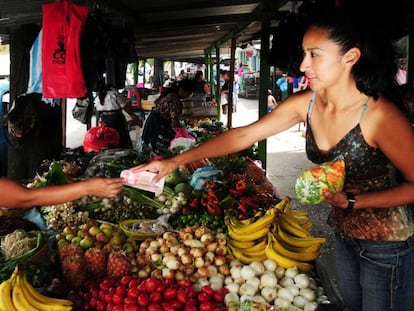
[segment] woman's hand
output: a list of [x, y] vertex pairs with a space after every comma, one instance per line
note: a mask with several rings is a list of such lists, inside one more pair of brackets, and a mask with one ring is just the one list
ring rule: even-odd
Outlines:
[[177, 169], [178, 165], [176, 161], [172, 158], [168, 159], [160, 160], [156, 160], [149, 162], [150, 163], [140, 165], [132, 169], [136, 172], [146, 171], [150, 171], [151, 172], [156, 173], [153, 180], [154, 183], [158, 182], [161, 178]]
[[340, 208], [345, 209], [348, 207], [348, 200], [347, 196], [345, 192], [339, 192], [335, 193], [328, 191], [327, 190], [324, 194], [324, 201], [332, 206]]

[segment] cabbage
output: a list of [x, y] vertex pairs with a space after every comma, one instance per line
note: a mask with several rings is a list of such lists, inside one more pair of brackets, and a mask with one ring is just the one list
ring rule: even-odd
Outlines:
[[345, 163], [343, 159], [338, 159], [333, 161], [323, 163], [320, 165], [311, 167], [303, 171], [296, 181], [295, 190], [297, 197], [300, 201], [304, 203], [317, 204], [324, 200], [323, 192], [329, 191], [334, 193], [337, 192], [342, 191], [345, 177]]

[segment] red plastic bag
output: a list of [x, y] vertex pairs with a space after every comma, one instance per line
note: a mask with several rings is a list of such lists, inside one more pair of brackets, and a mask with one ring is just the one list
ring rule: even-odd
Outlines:
[[42, 5], [43, 13], [42, 32], [42, 82], [43, 96], [46, 98], [79, 98], [84, 96], [87, 91], [82, 72], [80, 53], [80, 36], [85, 24], [88, 13], [88, 7], [74, 4], [70, 1], [66, 0], [53, 2]]
[[105, 127], [102, 122], [99, 126], [90, 128], [85, 134], [83, 144], [84, 151], [88, 153], [91, 152], [99, 152], [105, 148], [114, 148], [119, 146], [120, 138], [118, 131], [116, 129], [109, 127]]

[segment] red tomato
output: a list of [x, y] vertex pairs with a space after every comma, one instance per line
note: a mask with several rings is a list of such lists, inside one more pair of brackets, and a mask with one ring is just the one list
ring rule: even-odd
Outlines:
[[159, 304], [155, 304], [154, 303], [150, 304], [147, 308], [148, 311], [163, 311], [163, 309]]
[[138, 296], [137, 299], [138, 305], [140, 305], [142, 307], [147, 307], [147, 306], [149, 302], [148, 295], [145, 293], [141, 292]]
[[137, 279], [131, 279], [129, 283], [128, 282], [128, 287], [131, 288], [136, 288], [139, 284], [139, 283]]
[[195, 305], [191, 304], [186, 304], [184, 308], [184, 311], [198, 311], [197, 307]]
[[206, 302], [210, 300], [210, 298], [208, 294], [204, 292], [200, 292], [197, 297], [197, 300], [201, 303], [202, 303]]
[[119, 294], [120, 293], [117, 293], [113, 294], [112, 298], [112, 302], [116, 305], [122, 304], [123, 302], [123, 295]]
[[207, 302], [206, 302], [199, 304], [199, 311], [211, 311], [215, 308], [214, 307], [211, 303]]
[[144, 281], [146, 290], [149, 293], [151, 293], [155, 291], [159, 283], [158, 280], [152, 277], [148, 278]]
[[183, 306], [183, 303], [182, 303], [175, 299], [174, 299], [170, 301], [169, 301], [172, 307], [176, 310], [181, 310]]
[[126, 275], [122, 277], [120, 281], [120, 285], [121, 283], [122, 285], [127, 286], [133, 278], [131, 277], [133, 276], [127, 275]]
[[99, 290], [97, 289], [91, 289], [90, 291], [91, 297], [97, 298], [98, 296]]
[[115, 291], [115, 293], [121, 295], [119, 296], [123, 296], [125, 295], [127, 290], [126, 290], [125, 286], [118, 286]]
[[104, 300], [107, 304], [111, 304], [112, 303], [113, 295], [114, 294], [107, 293], [104, 298]]
[[105, 311], [105, 309], [106, 305], [104, 301], [97, 301], [96, 306], [96, 310], [99, 311]]
[[129, 304], [136, 304], [136, 297], [135, 299], [133, 298], [127, 297], [123, 299], [123, 303], [124, 305]]
[[197, 293], [195, 289], [196, 288], [194, 288], [191, 286], [186, 288], [186, 293], [188, 298], [195, 298]]
[[160, 303], [162, 299], [162, 296], [160, 292], [156, 291], [150, 294], [150, 298], [149, 298], [152, 303]]
[[89, 306], [90, 304], [91, 308], [95, 308], [96, 307], [97, 299], [98, 298], [92, 297], [89, 302]]
[[106, 291], [107, 290], [111, 287], [111, 281], [110, 283], [109, 279], [105, 279], [99, 284], [99, 288]]
[[177, 293], [176, 289], [172, 288], [168, 288], [164, 291], [163, 296], [166, 300], [170, 300], [175, 298]]
[[139, 291], [137, 288], [132, 288], [128, 289], [127, 293], [127, 297], [131, 298], [135, 298], [134, 299], [138, 297]]
[[184, 280], [180, 280], [178, 283], [178, 286], [181, 287], [188, 287], [192, 285], [191, 281], [187, 279], [182, 279]]
[[117, 304], [119, 305], [114, 305], [113, 309], [111, 310], [114, 311], [123, 311], [123, 305], [121, 304]]
[[105, 311], [113, 311], [113, 309], [114, 305], [110, 303], [106, 305], [106, 307]]
[[125, 304], [123, 308], [123, 311], [139, 311], [139, 309], [138, 305], [134, 304]]
[[177, 300], [180, 301], [180, 302], [185, 304], [187, 301], [187, 295], [184, 288], [182, 288], [177, 291]]
[[214, 294], [214, 290], [209, 286], [208, 285], [204, 285], [203, 287], [202, 285], [201, 292], [204, 293], [205, 293], [209, 295], [210, 296], [212, 296]]
[[160, 292], [164, 292], [167, 287], [167, 286], [164, 282], [160, 281], [162, 282], [159, 282], [158, 287], [157, 286], [156, 291]]
[[169, 302], [162, 302], [162, 304], [161, 304], [164, 311], [176, 311]]

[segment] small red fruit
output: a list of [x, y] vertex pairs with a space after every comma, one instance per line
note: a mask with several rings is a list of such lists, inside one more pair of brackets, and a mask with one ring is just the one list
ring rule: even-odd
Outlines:
[[162, 299], [162, 296], [160, 292], [156, 291], [150, 294], [150, 301], [153, 303], [160, 303]]
[[146, 290], [149, 293], [151, 293], [155, 291], [157, 287], [159, 282], [155, 278], [151, 277], [149, 278], [148, 278], [144, 281]]
[[140, 292], [137, 298], [138, 305], [142, 307], [146, 307], [147, 306], [149, 302], [148, 295], [145, 293], [141, 292], [141, 294]]
[[116, 305], [118, 305], [122, 304], [124, 298], [122, 297], [124, 296], [118, 293], [114, 293], [116, 294], [113, 294], [112, 298], [112, 302]]
[[135, 288], [130, 288], [127, 292], [127, 297], [130, 298], [137, 298], [139, 294], [138, 288], [137, 290], [136, 286]]
[[120, 284], [125, 285], [123, 286], [127, 286], [133, 278], [131, 277], [133, 276], [127, 275], [123, 276], [120, 280]]
[[175, 298], [177, 293], [176, 289], [172, 288], [168, 288], [164, 291], [163, 296], [166, 300], [171, 300]]
[[163, 311], [163, 308], [158, 304], [153, 303], [149, 305], [147, 309], [149, 311]]

